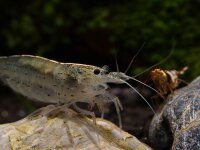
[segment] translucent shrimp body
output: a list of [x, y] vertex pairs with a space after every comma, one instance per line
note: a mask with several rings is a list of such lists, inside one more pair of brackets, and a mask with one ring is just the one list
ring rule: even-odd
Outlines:
[[[76, 110], [88, 115], [94, 115], [93, 113], [86, 110], [83, 110], [76, 105], [77, 102], [84, 102], [90, 104], [92, 107], [96, 104], [102, 112], [104, 107], [106, 103], [114, 102], [118, 115], [120, 127], [121, 127], [120, 109], [123, 109], [118, 98], [113, 95], [106, 90], [108, 87], [107, 83], [113, 83], [120, 84], [124, 83], [136, 91], [131, 85], [125, 81], [132, 78], [123, 73], [117, 72], [110, 72], [104, 67], [102, 68], [90, 65], [86, 65], [73, 63], [62, 63], [37, 56], [25, 55], [14, 55], [16, 56], [4, 57], [0, 57], [0, 79], [7, 85], [15, 91], [33, 100], [49, 103], [56, 103], [73, 104]], [[154, 109], [148, 104], [152, 110]], [[145, 100], [140, 94], [141, 97]]]

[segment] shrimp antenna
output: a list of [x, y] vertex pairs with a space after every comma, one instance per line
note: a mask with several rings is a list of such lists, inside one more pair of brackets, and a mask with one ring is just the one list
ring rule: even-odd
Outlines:
[[127, 68], [124, 73], [126, 74], [132, 65], [133, 62], [143, 48], [145, 46], [146, 42], [144, 42], [137, 52], [133, 57], [130, 62]]
[[174, 52], [174, 47], [175, 49], [176, 42], [174, 41], [172, 45], [172, 48], [170, 52], [167, 57], [164, 58], [164, 59], [157, 63], [146, 69], [142, 72], [132, 77], [135, 78], [148, 71], [154, 67], [163, 63], [170, 58], [173, 52]]
[[142, 72], [132, 77], [135, 78], [148, 71], [152, 68], [161, 64], [165, 62], [165, 60], [166, 62], [168, 58], [169, 60], [169, 56], [170, 58], [172, 54], [173, 54], [176, 43], [175, 40], [172, 44], [172, 48], [170, 52], [167, 57], [166, 57], [162, 60], [154, 65], [153, 65], [150, 67], [146, 69]]
[[132, 77], [128, 77], [131, 79], [141, 84], [142, 84], [155, 92], [163, 99], [165, 99], [159, 92], [152, 87], [136, 79]]
[[117, 55], [115, 53], [115, 62], [117, 71], [119, 74], [119, 67], [117, 59]]
[[127, 85], [137, 93], [147, 104], [155, 115], [157, 115], [154, 109], [153, 108], [148, 102], [142, 95], [141, 93], [132, 86], [127, 82], [123, 80], [120, 80]]

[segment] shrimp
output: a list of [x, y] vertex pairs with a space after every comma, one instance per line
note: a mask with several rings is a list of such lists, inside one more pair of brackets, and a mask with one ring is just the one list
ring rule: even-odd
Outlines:
[[100, 67], [89, 65], [73, 63], [63, 63], [51, 60], [41, 57], [37, 56], [25, 55], [13, 55], [15, 56], [4, 57], [0, 57], [0, 79], [13, 90], [18, 93], [33, 100], [49, 103], [54, 103], [65, 104], [68, 106], [73, 105], [74, 108], [81, 113], [95, 117], [94, 113], [83, 109], [77, 106], [77, 102], [84, 102], [88, 104], [92, 107], [96, 104], [100, 111], [100, 112], [104, 113], [104, 109], [106, 104], [111, 102], [114, 103], [118, 117], [119, 122], [119, 126], [122, 127], [120, 112], [123, 108], [118, 98], [107, 91], [108, 87], [107, 83], [124, 84], [128, 86], [140, 95], [142, 99], [146, 101], [152, 111], [156, 114], [154, 110], [151, 106], [141, 94], [132, 86], [126, 81], [131, 79], [141, 83], [145, 85], [153, 90], [157, 92], [156, 90], [136, 79], [132, 77], [128, 76], [124, 73], [120, 72], [109, 72], [107, 67]]

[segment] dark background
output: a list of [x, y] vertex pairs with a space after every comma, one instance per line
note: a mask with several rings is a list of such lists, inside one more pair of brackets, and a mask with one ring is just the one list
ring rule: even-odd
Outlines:
[[[161, 61], [167, 57], [172, 50], [173, 52], [165, 62], [158, 66], [164, 69], [174, 69], [178, 70], [187, 65], [189, 69], [181, 78], [186, 81], [189, 82], [200, 74], [200, 42], [200, 10], [199, 12], [200, 2], [196, 0], [170, 0], [166, 1], [154, 0], [149, 1], [143, 0], [111, 0], [108, 2], [105, 0], [98, 1], [84, 0], [66, 0], [36, 0], [32, 1], [18, 0], [13, 1], [8, 0], [6, 1], [0, 1], [0, 56], [7, 56], [17, 54], [26, 54], [37, 55], [64, 62], [71, 62], [101, 66], [106, 65], [110, 66], [110, 70], [116, 71], [115, 56], [116, 55], [121, 73], [125, 71], [132, 58], [145, 41], [146, 44], [135, 60], [128, 74], [132, 76]], [[123, 101], [125, 110], [122, 114], [124, 122], [124, 129], [135, 135], [140, 139], [148, 143], [147, 136], [144, 127], [153, 115], [145, 103], [142, 103], [132, 100], [126, 102], [125, 97], [130, 99], [130, 96], [124, 87], [122, 90], [116, 88], [115, 91]], [[1, 84], [0, 89], [0, 123], [12, 122], [24, 117], [35, 109], [45, 105], [32, 102], [19, 95], [17, 95]], [[138, 78], [144, 82], [148, 77], [148, 72]], [[117, 114], [112, 112], [106, 118], [111, 118]], [[140, 92], [145, 93], [140, 87]], [[117, 122], [115, 118], [111, 121]], [[132, 97], [137, 97], [133, 93]]]

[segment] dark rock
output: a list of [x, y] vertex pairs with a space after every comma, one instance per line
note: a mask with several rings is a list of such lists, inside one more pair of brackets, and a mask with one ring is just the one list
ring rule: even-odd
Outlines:
[[180, 150], [178, 149], [185, 150], [196, 150], [200, 149], [200, 76], [187, 86], [181, 89], [177, 90], [167, 97], [167, 102], [163, 108], [157, 116], [154, 116], [149, 129], [149, 138], [153, 146], [157, 149], [167, 149]]

